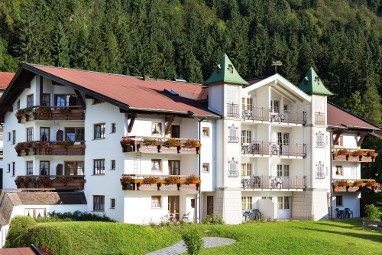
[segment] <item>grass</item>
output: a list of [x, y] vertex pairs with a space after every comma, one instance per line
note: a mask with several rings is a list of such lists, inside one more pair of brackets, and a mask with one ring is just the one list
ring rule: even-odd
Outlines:
[[[311, 221], [251, 223], [239, 225], [199, 225], [193, 226], [201, 229], [206, 236], [216, 236], [234, 238], [237, 242], [229, 246], [206, 249], [202, 250], [201, 254], [288, 254], [373, 254], [382, 254], [381, 246], [382, 240], [382, 234], [376, 232], [361, 230], [361, 220], [349, 220], [345, 221], [323, 221], [315, 222]], [[181, 239], [181, 228], [177, 226], [154, 227], [104, 222], [50, 222], [48, 223], [37, 223], [39, 225], [56, 227], [69, 235], [72, 246], [75, 250], [75, 254], [144, 254], [174, 244]]]

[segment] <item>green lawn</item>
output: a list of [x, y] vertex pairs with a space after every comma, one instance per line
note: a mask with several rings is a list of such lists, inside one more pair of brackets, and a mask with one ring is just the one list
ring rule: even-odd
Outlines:
[[[217, 236], [233, 238], [238, 241], [233, 245], [202, 250], [202, 254], [280, 254], [284, 255], [291, 254], [341, 254], [345, 255], [352, 254], [382, 254], [382, 233], [361, 230], [361, 220], [349, 220], [347, 221], [325, 221], [315, 222], [311, 221], [283, 222], [251, 223], [239, 225], [195, 225], [194, 227], [201, 229], [205, 236]], [[177, 226], [154, 227], [133, 225], [118, 223], [96, 222], [55, 222], [53, 223], [38, 223], [37, 228], [42, 227], [57, 228], [59, 233], [64, 233], [68, 236], [75, 254], [142, 254], [162, 248], [177, 242], [181, 239], [181, 228]], [[45, 235], [44, 240], [48, 239]]]

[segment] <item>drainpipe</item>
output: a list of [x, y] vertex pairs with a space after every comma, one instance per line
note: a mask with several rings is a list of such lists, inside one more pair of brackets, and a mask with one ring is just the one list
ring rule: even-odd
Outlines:
[[329, 168], [330, 166], [329, 172], [330, 176], [329, 181], [330, 181], [329, 188], [329, 204], [328, 208], [329, 212], [329, 219], [333, 218], [332, 217], [332, 199], [333, 195], [332, 186], [332, 168], [333, 170], [332, 166], [333, 162], [332, 161], [332, 156], [331, 154], [334, 147], [333, 144], [333, 130], [330, 130], [330, 135], [329, 139], [330, 145], [330, 154], [329, 152], [330, 157], [330, 161]]
[[[197, 214], [197, 223], [200, 223], [201, 215], [201, 208], [200, 204], [201, 194], [201, 189], [202, 183], [200, 183], [199, 189], [196, 200]], [[201, 140], [201, 122], [204, 121], [205, 118], [200, 118], [198, 121], [198, 135], [199, 143]], [[199, 152], [198, 159], [198, 173], [200, 180], [201, 178], [201, 165], [200, 167], [201, 161], [201, 147]]]

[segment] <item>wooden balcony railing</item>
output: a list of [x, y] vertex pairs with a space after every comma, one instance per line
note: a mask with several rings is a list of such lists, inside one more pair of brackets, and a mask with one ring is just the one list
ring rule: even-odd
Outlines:
[[305, 157], [306, 155], [306, 144], [280, 144], [272, 142], [269, 142], [257, 141], [250, 144], [242, 144], [242, 154], [263, 155], [287, 156], [300, 157]]
[[231, 103], [227, 103], [227, 117], [231, 117], [238, 118], [240, 117], [239, 109], [239, 105], [237, 104]]
[[24, 121], [39, 120], [84, 120], [85, 114], [84, 109], [80, 106], [35, 106], [31, 107], [20, 109], [15, 113], [19, 123]]
[[379, 155], [374, 151], [376, 150], [368, 149], [351, 149], [344, 148], [340, 149], [336, 149], [332, 151], [332, 157], [334, 161], [343, 161], [362, 162], [375, 162], [375, 158]]
[[69, 141], [30, 141], [28, 142], [21, 142], [16, 145], [15, 148], [18, 156], [23, 156], [44, 155], [85, 155], [85, 141], [75, 141], [77, 142]]
[[373, 179], [333, 179], [332, 182], [333, 192], [356, 192], [360, 191], [365, 187], [371, 190], [381, 189], [380, 188], [380, 184], [379, 184]]
[[242, 176], [241, 182], [244, 189], [306, 189], [305, 180], [305, 176], [267, 176], [261, 175], [263, 176]]
[[120, 180], [123, 190], [167, 190], [165, 191], [174, 190], [199, 190], [201, 181], [198, 176], [191, 174], [193, 175], [153, 175], [149, 174], [143, 175], [127, 174], [123, 174]]
[[299, 112], [291, 112], [287, 111], [281, 112], [272, 112], [272, 110], [268, 108], [264, 108], [252, 107], [252, 109], [250, 110], [243, 110], [242, 113], [242, 118], [245, 120], [249, 120], [264, 121], [282, 123], [300, 124], [304, 125], [306, 122], [306, 113], [305, 111]]
[[84, 184], [85, 182], [84, 175], [28, 175], [26, 176], [17, 176], [15, 180], [15, 185], [16, 183], [17, 188], [28, 189], [30, 190], [33, 189], [49, 188], [57, 190], [67, 190], [65, 191], [84, 190]]
[[122, 137], [122, 139], [120, 142], [123, 152], [135, 152], [150, 153], [173, 154], [199, 154], [201, 145], [198, 139], [180, 138], [157, 138], [153, 137], [133, 136]]

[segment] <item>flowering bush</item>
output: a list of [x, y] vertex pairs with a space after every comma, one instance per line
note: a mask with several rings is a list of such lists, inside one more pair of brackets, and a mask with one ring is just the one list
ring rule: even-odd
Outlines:
[[199, 180], [198, 176], [194, 175], [196, 174], [191, 174], [190, 176], [186, 177], [185, 182], [185, 184], [191, 184], [195, 182], [197, 180]]
[[128, 175], [123, 175], [121, 179], [121, 182], [124, 183], [130, 183], [132, 179], [132, 176]]
[[348, 181], [344, 180], [341, 180], [336, 182], [338, 186], [343, 187], [349, 186], [349, 185]]
[[354, 182], [354, 186], [362, 187], [364, 182], [361, 180], [357, 180]]
[[24, 149], [24, 144], [25, 143], [22, 142], [18, 143], [15, 147], [16, 152], [19, 152], [17, 153], [22, 152], [20, 151]]
[[170, 147], [176, 147], [180, 145], [180, 143], [176, 140], [178, 139], [170, 138], [166, 140], [163, 144], [163, 146]]
[[353, 151], [351, 155], [355, 157], [358, 156], [362, 156], [363, 155], [363, 151], [361, 150], [356, 150], [354, 151]]
[[154, 146], [158, 144], [158, 141], [155, 139], [145, 138], [143, 142], [145, 144], [143, 145], [150, 146]]
[[368, 150], [367, 156], [369, 156], [374, 157], [375, 155], [375, 151], [374, 150], [370, 150], [369, 152]]
[[197, 148], [195, 147], [200, 147], [201, 145], [197, 140], [189, 139], [187, 139], [184, 145], [186, 146], [184, 147], [192, 147]]
[[144, 178], [142, 183], [145, 184], [152, 185], [150, 184], [155, 184], [157, 182], [158, 178], [154, 177], [148, 177]]
[[134, 140], [133, 140], [129, 137], [123, 137], [121, 141], [121, 144], [124, 145], [134, 145]]
[[348, 150], [344, 148], [345, 149], [341, 149], [338, 151], [339, 155], [349, 155], [349, 154]]
[[164, 179], [166, 183], [166, 185], [177, 184], [178, 182], [178, 178], [174, 176], [169, 176]]

